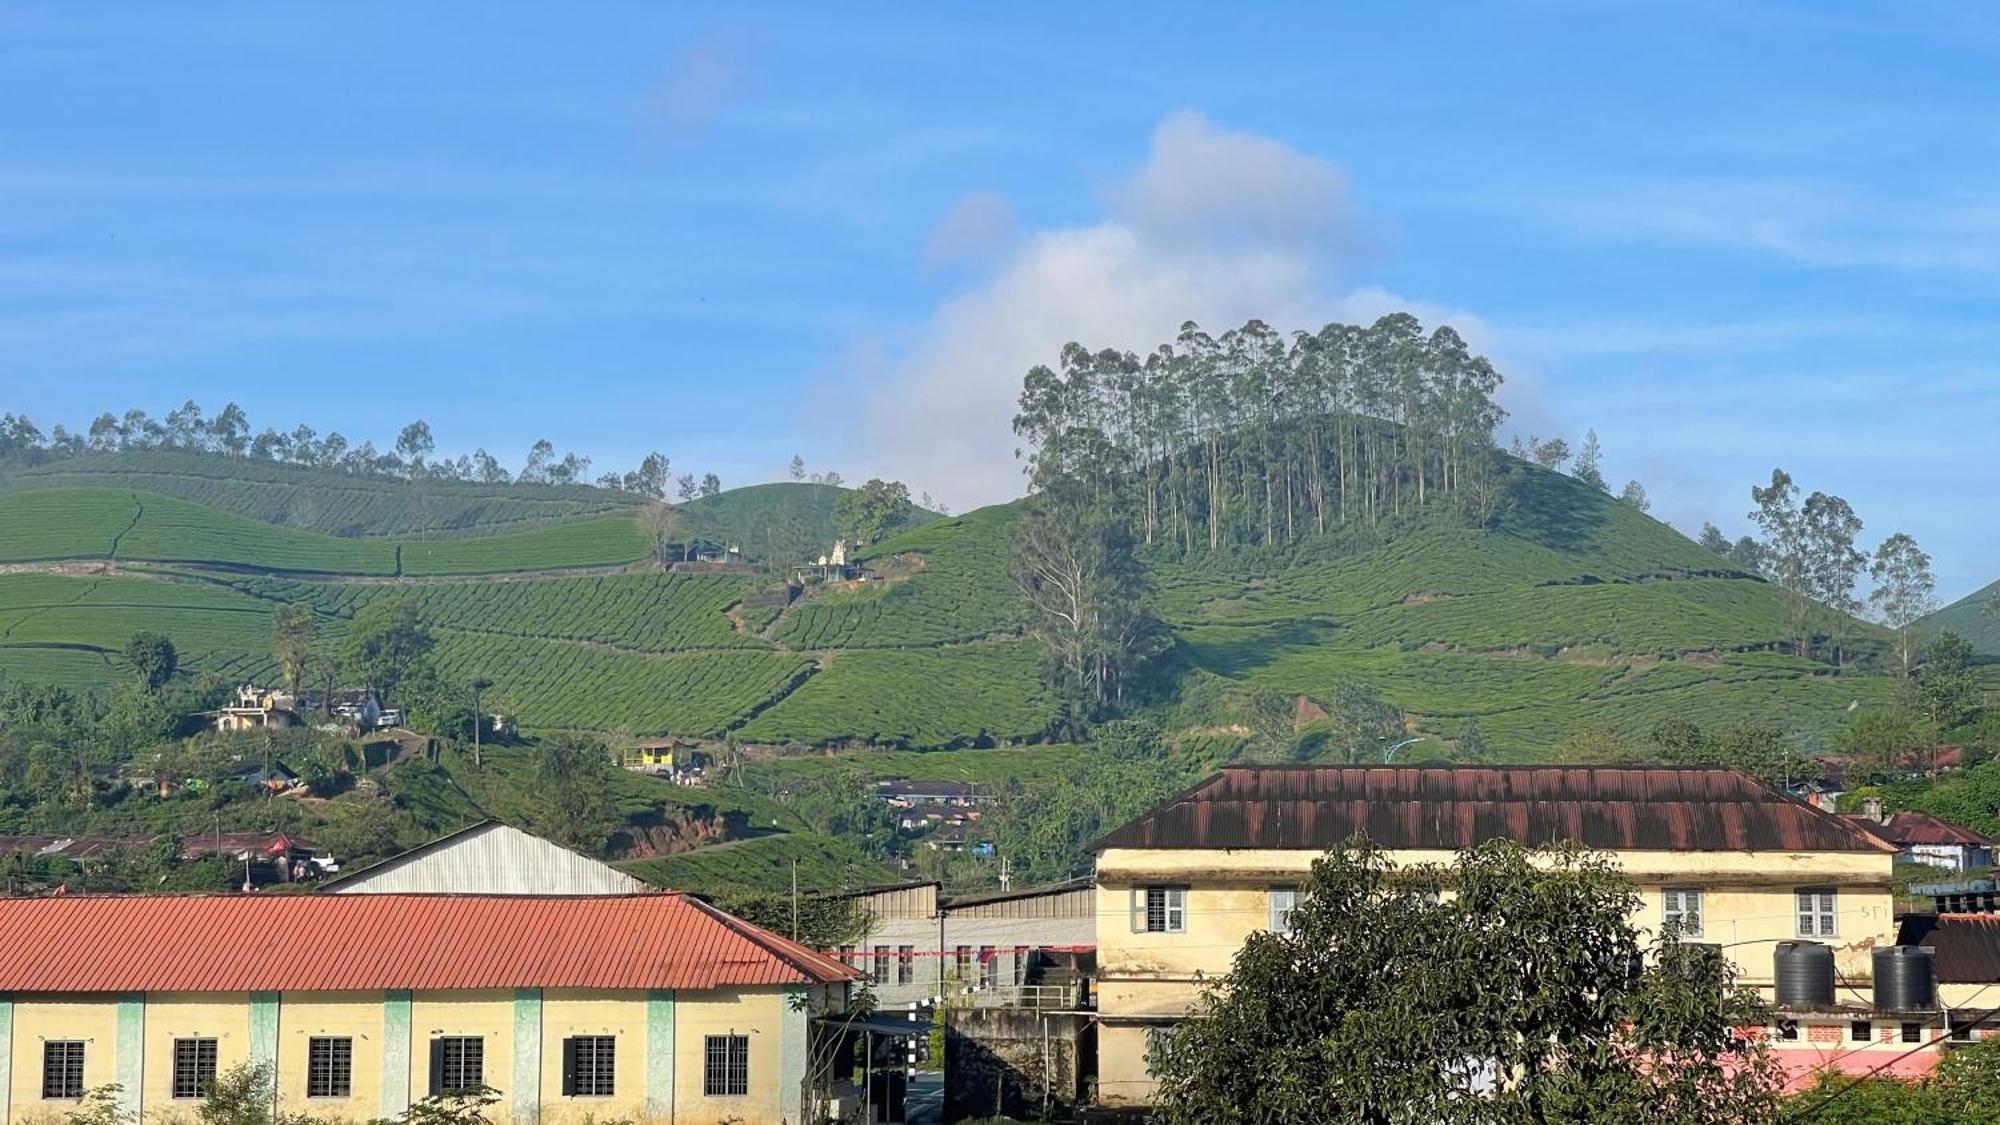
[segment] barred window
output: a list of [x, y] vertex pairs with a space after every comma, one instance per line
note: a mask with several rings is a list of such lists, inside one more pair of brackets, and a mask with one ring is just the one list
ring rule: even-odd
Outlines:
[[216, 1073], [217, 1059], [217, 1040], [213, 1038], [177, 1038], [173, 1042], [171, 1085], [171, 1098], [186, 1100], [206, 1098], [212, 1089]]
[[1702, 891], [1692, 888], [1668, 888], [1663, 890], [1663, 927], [1671, 929], [1683, 938], [1698, 938], [1703, 936], [1703, 910]]
[[1179, 933], [1185, 931], [1186, 887], [1150, 886], [1134, 889], [1132, 907], [1132, 928], [1134, 932], [1163, 933]]
[[1865, 1020], [1851, 1021], [1850, 1034], [1851, 1041], [1864, 1043], [1872, 1041], [1873, 1035], [1872, 1022]]
[[437, 1037], [431, 1041], [431, 1065], [429, 1093], [436, 1095], [452, 1091], [475, 1089], [484, 1086], [483, 1061], [483, 1038], [474, 1036]]
[[563, 1047], [563, 1096], [608, 1097], [615, 1093], [615, 1037], [607, 1035], [566, 1037]]
[[871, 982], [877, 984], [887, 984], [889, 980], [889, 947], [885, 945], [874, 945], [872, 961]]
[[955, 971], [957, 979], [962, 985], [970, 983], [972, 956], [972, 947], [968, 945], [957, 945], [954, 951], [954, 957]]
[[44, 1042], [42, 1098], [53, 1100], [66, 1100], [81, 1099], [84, 1094], [83, 1076], [84, 1072], [85, 1045], [83, 1041], [53, 1040]]
[[346, 1098], [351, 1096], [352, 1070], [352, 1039], [347, 1037], [313, 1037], [308, 1039], [306, 1096], [310, 1098]]
[[742, 1035], [705, 1036], [704, 1067], [704, 1097], [746, 1096], [748, 1092], [748, 1071], [749, 1037]]
[[1797, 937], [1828, 937], [1837, 935], [1837, 892], [1830, 888], [1820, 889], [1801, 889], [1796, 892]]
[[980, 967], [981, 986], [989, 989], [998, 987], [998, 960], [993, 946], [980, 946], [978, 952]]
[[899, 945], [897, 952], [897, 983], [905, 985], [913, 983], [914, 975], [914, 947], [910, 945]]

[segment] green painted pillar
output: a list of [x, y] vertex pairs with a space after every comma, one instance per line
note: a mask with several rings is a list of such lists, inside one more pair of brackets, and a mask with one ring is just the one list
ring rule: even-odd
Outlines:
[[248, 1045], [249, 1062], [254, 1067], [261, 1065], [270, 1067], [271, 1081], [271, 1102], [274, 1108], [277, 1102], [278, 1037], [280, 1014], [280, 994], [276, 992], [251, 992], [250, 997], [250, 1021]]
[[13, 1050], [12, 1036], [13, 1014], [13, 1002], [10, 996], [0, 995], [0, 1122], [11, 1121], [12, 1058]]
[[789, 1121], [802, 1121], [805, 1101], [804, 1086], [808, 1068], [810, 1022], [812, 1017], [807, 988], [803, 986], [789, 986], [783, 989], [781, 1007], [779, 1108], [781, 1119]]
[[120, 995], [116, 1002], [115, 1082], [120, 1086], [118, 1103], [121, 1116], [137, 1122], [143, 1114], [145, 996], [142, 992]]
[[381, 1117], [391, 1119], [398, 1118], [409, 1108], [411, 1091], [411, 1055], [412, 993], [406, 989], [385, 991], [383, 1003]]
[[513, 1071], [511, 1097], [511, 1116], [516, 1125], [535, 1125], [539, 1118], [542, 1083], [542, 1048], [543, 994], [540, 989], [519, 989], [515, 991], [513, 1031]]
[[646, 1111], [653, 1119], [673, 1122], [675, 1101], [675, 1050], [674, 1045], [675, 1023], [675, 993], [670, 990], [652, 990], [647, 997], [646, 1076]]

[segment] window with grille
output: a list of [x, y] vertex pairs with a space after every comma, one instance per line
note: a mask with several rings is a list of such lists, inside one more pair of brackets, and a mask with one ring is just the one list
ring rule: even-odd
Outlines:
[[431, 1064], [429, 1092], [434, 1095], [452, 1091], [473, 1089], [484, 1086], [483, 1060], [483, 1038], [470, 1036], [437, 1037], [431, 1041]]
[[1851, 1040], [1855, 1042], [1870, 1042], [1873, 1036], [1872, 1022], [1863, 1020], [1851, 1021], [1850, 1035]]
[[914, 947], [910, 945], [900, 945], [897, 950], [897, 983], [905, 985], [913, 983], [914, 978]]
[[85, 1045], [84, 1041], [53, 1040], [44, 1042], [42, 1095], [43, 1099], [81, 1099], [84, 1094], [83, 1076], [84, 1072]]
[[741, 1035], [705, 1036], [704, 1067], [704, 1095], [710, 1097], [745, 1096], [748, 1092], [748, 1071], [749, 1037]]
[[885, 945], [877, 945], [873, 947], [871, 977], [872, 982], [879, 985], [888, 983], [889, 977], [889, 947]]
[[1298, 893], [1296, 887], [1273, 887], [1269, 893], [1269, 927], [1272, 932], [1282, 934], [1289, 933], [1291, 928], [1291, 915], [1297, 904]]
[[217, 1060], [217, 1040], [213, 1038], [178, 1038], [173, 1041], [171, 1096], [175, 1099], [203, 1099], [209, 1095], [215, 1079]]
[[972, 955], [972, 947], [968, 945], [957, 945], [954, 951], [954, 961], [957, 980], [962, 984], [970, 982]]
[[855, 947], [850, 944], [844, 944], [839, 947], [839, 959], [842, 963], [851, 967], [857, 967], [855, 956]]
[[1832, 889], [1802, 889], [1796, 892], [1797, 935], [1803, 937], [1828, 937], [1837, 935], [1837, 900], [1836, 891]]
[[615, 1037], [607, 1035], [568, 1037], [563, 1042], [563, 1096], [594, 1097], [609, 1097], [615, 1093]]
[[307, 1098], [346, 1098], [351, 1096], [353, 1050], [351, 1037], [313, 1037], [308, 1040], [307, 1063]]
[[1904, 1023], [1901, 1027], [1901, 1041], [1905, 1043], [1923, 1043], [1923, 1026], [1918, 1023]]
[[1703, 936], [1703, 908], [1702, 891], [1692, 888], [1668, 888], [1663, 891], [1663, 927], [1672, 931], [1684, 938], [1698, 938]]
[[984, 987], [991, 988], [998, 987], [998, 963], [994, 946], [980, 946], [978, 953], [980, 968], [981, 982]]
[[1186, 887], [1151, 886], [1133, 890], [1132, 927], [1134, 932], [1165, 933], [1179, 933], [1185, 931], [1186, 899]]

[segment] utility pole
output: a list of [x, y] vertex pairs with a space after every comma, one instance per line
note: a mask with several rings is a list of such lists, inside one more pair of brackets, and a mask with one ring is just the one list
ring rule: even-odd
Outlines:
[[792, 916], [791, 937], [795, 942], [799, 940], [799, 899], [798, 876], [798, 861], [794, 857], [791, 867], [791, 888]]

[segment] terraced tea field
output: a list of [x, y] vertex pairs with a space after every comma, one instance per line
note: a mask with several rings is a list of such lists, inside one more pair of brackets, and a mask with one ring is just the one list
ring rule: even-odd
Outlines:
[[819, 743], [856, 741], [923, 749], [949, 746], [973, 740], [1004, 741], [1037, 738], [1049, 729], [1056, 715], [1055, 702], [1039, 678], [1039, 655], [1025, 642], [909, 651], [856, 650], [834, 656], [804, 684], [738, 731], [747, 741]]

